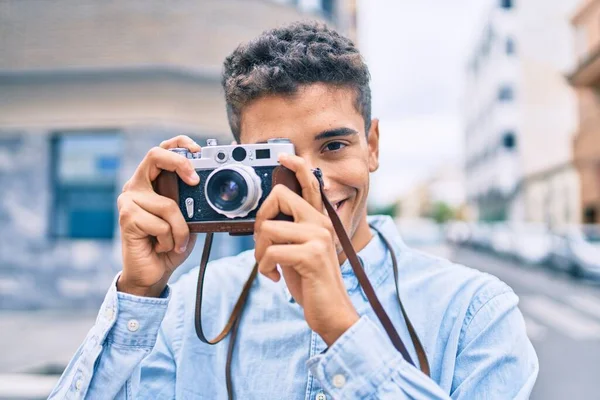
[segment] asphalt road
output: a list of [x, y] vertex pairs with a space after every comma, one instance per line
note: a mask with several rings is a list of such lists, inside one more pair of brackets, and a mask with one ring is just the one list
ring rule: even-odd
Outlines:
[[424, 248], [423, 250], [439, 254], [461, 264], [493, 274], [511, 286], [520, 298], [519, 306], [524, 316], [529, 336], [537, 352], [540, 364], [540, 372], [531, 399], [538, 400], [571, 400], [600, 399], [600, 283], [596, 282], [576, 280], [565, 274], [555, 272], [549, 268], [521, 265], [513, 261], [498, 258], [492, 255], [463, 248], [438, 247], [434, 248]]

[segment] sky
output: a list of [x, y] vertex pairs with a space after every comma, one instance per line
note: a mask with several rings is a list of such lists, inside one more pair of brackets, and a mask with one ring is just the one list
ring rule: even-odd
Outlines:
[[373, 117], [380, 119], [380, 168], [372, 177], [370, 201], [373, 205], [384, 205], [394, 201], [416, 184], [429, 176], [441, 165], [450, 162], [462, 163], [463, 143], [461, 112], [461, 94], [467, 59], [482, 28], [489, 1], [472, 0], [358, 0], [358, 44], [369, 66], [372, 79]]

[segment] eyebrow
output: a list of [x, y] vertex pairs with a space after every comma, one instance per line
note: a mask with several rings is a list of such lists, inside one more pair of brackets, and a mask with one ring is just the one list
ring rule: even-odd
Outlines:
[[319, 140], [327, 139], [335, 137], [341, 137], [354, 135], [359, 133], [357, 131], [350, 128], [344, 127], [340, 127], [342, 128], [337, 128], [329, 130], [322, 132], [317, 135], [316, 135], [314, 139], [318, 141]]
[[[342, 128], [337, 128], [325, 131], [322, 132], [315, 136], [315, 141], [327, 139], [335, 137], [341, 137], [354, 135], [359, 133], [351, 128], [344, 127], [340, 127]], [[259, 141], [254, 144], [266, 144], [268, 141]]]

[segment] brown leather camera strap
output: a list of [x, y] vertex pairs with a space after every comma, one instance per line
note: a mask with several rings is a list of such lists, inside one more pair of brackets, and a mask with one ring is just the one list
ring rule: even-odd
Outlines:
[[[364, 270], [341, 221], [333, 206], [324, 194], [323, 186], [322, 173], [319, 168], [313, 171], [319, 182], [322, 201], [330, 218], [343, 250], [350, 263], [354, 273], [358, 280], [370, 304], [395, 348], [401, 353], [406, 361], [415, 366], [403, 342], [386, 312], [379, 300]], [[430, 375], [429, 365], [427, 359], [424, 349], [408, 317], [401, 301], [398, 283], [398, 269], [396, 257], [392, 246], [377, 229], [375, 229], [384, 242], [389, 252], [392, 259], [397, 296], [403, 316], [405, 320], [414, 346], [418, 357], [421, 371], [428, 376]]]
[[214, 339], [210, 340], [205, 337], [202, 326], [202, 308], [203, 288], [205, 276], [213, 240], [213, 233], [209, 231], [206, 235], [200, 266], [197, 286], [195, 310], [195, 328], [198, 338], [203, 342], [212, 345], [216, 344], [223, 340], [231, 330], [231, 336], [228, 349], [226, 364], [226, 382], [229, 399], [232, 399], [233, 394], [231, 370], [231, 364], [234, 346], [237, 335], [238, 328], [242, 311], [250, 291], [251, 286], [257, 276], [258, 266], [256, 262], [253, 268], [248, 279], [245, 283], [226, 325], [221, 332]]
[[411, 322], [407, 314], [400, 298], [399, 281], [399, 276], [397, 262], [393, 248], [389, 242], [379, 230], [372, 226], [370, 227], [375, 230], [390, 252], [393, 266], [394, 278], [397, 296], [403, 317], [405, 321], [419, 360], [419, 366], [422, 372], [428, 376], [430, 376], [430, 368], [425, 351]]
[[[250, 291], [251, 286], [257, 275], [258, 265], [255, 263], [250, 275], [244, 286], [225, 327], [214, 339], [209, 340], [205, 337], [202, 327], [202, 306], [203, 286], [213, 238], [213, 233], [207, 233], [200, 265], [198, 280], [195, 313], [195, 327], [197, 335], [202, 342], [213, 345], [219, 343], [231, 332], [226, 364], [226, 382], [229, 400], [233, 398], [231, 367], [234, 346], [242, 312]], [[317, 169], [313, 172], [319, 181], [323, 203], [330, 218], [343, 250], [370, 304], [385, 330], [393, 345], [411, 365], [415, 365], [406, 348], [385, 310], [378, 299], [347, 234], [334, 208], [325, 195], [323, 189], [321, 171]], [[372, 227], [383, 241], [390, 253], [393, 267], [397, 296], [400, 307], [418, 357], [420, 370], [429, 377], [430, 373], [428, 361], [423, 347], [410, 321], [400, 298], [397, 260], [392, 246], [376, 228]]]

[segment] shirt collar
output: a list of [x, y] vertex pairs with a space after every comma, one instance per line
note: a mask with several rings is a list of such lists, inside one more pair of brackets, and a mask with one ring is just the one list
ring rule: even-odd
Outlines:
[[[367, 245], [362, 249], [357, 254], [362, 263], [367, 276], [373, 287], [379, 286], [387, 277], [392, 271], [391, 258], [386, 246], [379, 236], [376, 231], [371, 228], [373, 236]], [[368, 223], [381, 232], [386, 239], [390, 242], [397, 257], [400, 252], [406, 248], [406, 247], [399, 234], [395, 224], [392, 218], [388, 216], [377, 215], [367, 217]], [[359, 289], [360, 286], [351, 266], [347, 259], [340, 267], [345, 286], [349, 293]], [[283, 287], [287, 298], [289, 302], [295, 302], [282, 278]], [[361, 291], [366, 300], [366, 295]]]

